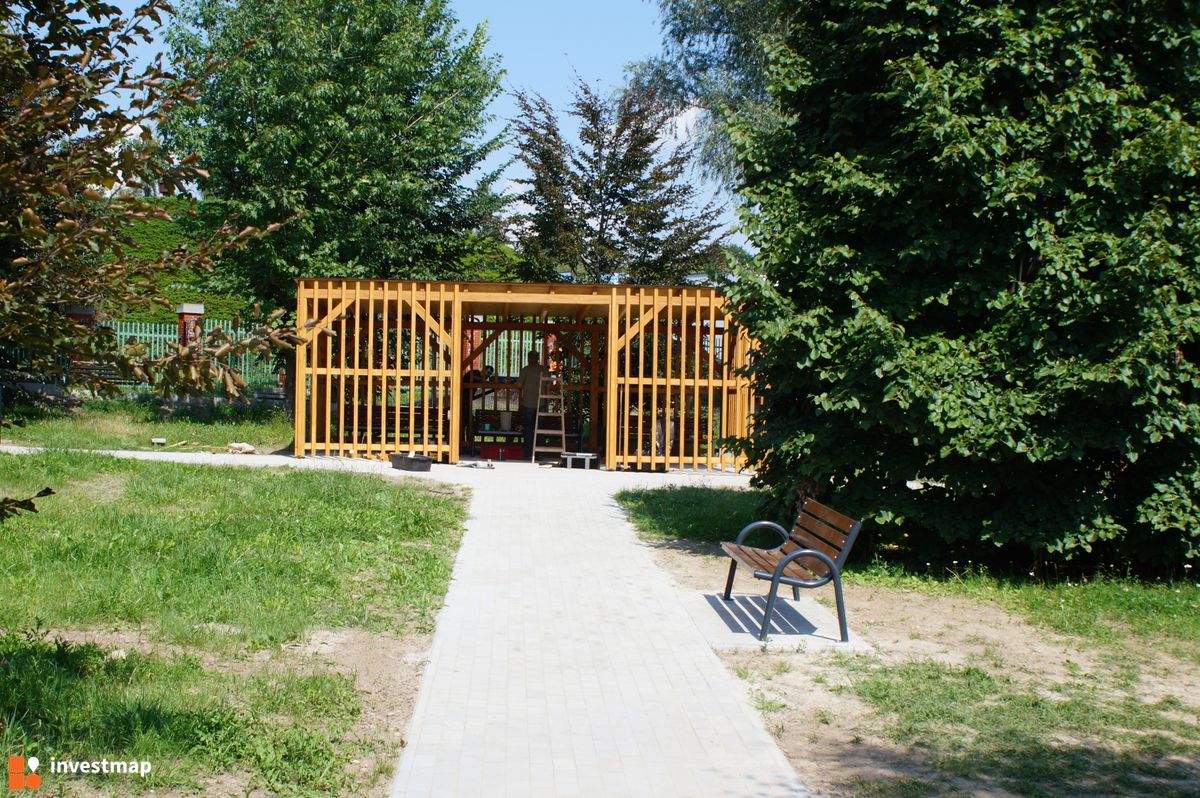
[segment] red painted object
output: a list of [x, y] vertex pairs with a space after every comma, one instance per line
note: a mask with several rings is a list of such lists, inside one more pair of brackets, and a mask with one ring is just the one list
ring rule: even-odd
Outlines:
[[480, 457], [492, 460], [520, 460], [524, 458], [524, 449], [521, 444], [479, 443], [479, 449]]

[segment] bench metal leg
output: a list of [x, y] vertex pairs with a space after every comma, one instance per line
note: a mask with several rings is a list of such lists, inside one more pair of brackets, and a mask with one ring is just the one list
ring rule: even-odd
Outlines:
[[725, 601], [729, 601], [731, 597], [731, 591], [734, 584], [735, 575], [738, 564], [736, 560], [731, 559], [731, 563], [723, 596]]
[[833, 571], [833, 580], [835, 592], [835, 597], [839, 623], [839, 629], [841, 637], [841, 642], [849, 642], [847, 622], [846, 621], [842, 586], [839, 571], [835, 568]]
[[800, 599], [800, 590], [799, 586], [793, 585], [792, 588], [793, 595], [793, 599], [797, 601]]
[[767, 639], [770, 620], [774, 609], [778, 594], [779, 582], [772, 580], [771, 587], [768, 596], [766, 605], [759, 639], [765, 642]]

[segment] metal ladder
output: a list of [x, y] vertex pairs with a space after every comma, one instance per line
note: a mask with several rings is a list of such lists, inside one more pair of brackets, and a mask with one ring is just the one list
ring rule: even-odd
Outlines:
[[[539, 395], [536, 418], [534, 427], [533, 450], [531, 462], [536, 462], [538, 453], [553, 453], [561, 456], [565, 449], [566, 438], [562, 384], [558, 376], [551, 374], [543, 374], [539, 388]], [[556, 439], [558, 446], [540, 445], [542, 437]], [[557, 418], [557, 427], [544, 426], [545, 422]]]

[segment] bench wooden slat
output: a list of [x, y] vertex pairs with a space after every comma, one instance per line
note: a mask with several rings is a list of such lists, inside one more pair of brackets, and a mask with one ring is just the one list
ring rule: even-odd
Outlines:
[[[749, 567], [772, 574], [779, 563], [788, 552], [783, 550], [775, 551], [763, 550], [741, 545], [727, 543], [722, 545], [723, 550], [730, 556]], [[825, 572], [824, 565], [818, 561], [811, 558], [803, 558], [792, 562], [785, 568], [784, 575], [794, 579], [809, 580], [821, 578]], [[819, 574], [815, 568], [823, 569]]]
[[[840, 552], [836, 549], [823, 541], [793, 533], [788, 543], [784, 545], [783, 550], [789, 552], [799, 549], [812, 549], [825, 554], [836, 562]], [[819, 569], [823, 574], [829, 569], [822, 563], [814, 558], [810, 558], [806, 561], [812, 564], [808, 567]]]
[[829, 526], [812, 516], [802, 513], [797, 518], [791, 533], [811, 538], [815, 538], [827, 543], [839, 552], [844, 546], [848, 536]]
[[811, 499], [807, 499], [802, 508], [802, 512], [815, 516], [831, 526], [847, 535], [857, 521], [847, 516], [821, 504]]

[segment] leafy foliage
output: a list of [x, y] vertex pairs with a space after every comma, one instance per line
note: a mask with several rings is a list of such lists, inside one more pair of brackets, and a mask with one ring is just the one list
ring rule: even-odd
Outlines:
[[[245, 297], [213, 290], [210, 284], [214, 279], [211, 272], [167, 272], [156, 276], [156, 292], [167, 304], [116, 305], [102, 309], [104, 314], [120, 321], [148, 323], [174, 323], [177, 318], [175, 308], [184, 303], [204, 303], [206, 317], [214, 319], [231, 319], [237, 316], [246, 317], [252, 310], [253, 302]], [[171, 219], [152, 218], [129, 229], [130, 244], [141, 257], [153, 257], [163, 252], [170, 252], [210, 235], [219, 228], [225, 213], [222, 205], [211, 200], [187, 200], [176, 197], [155, 199], [155, 205], [167, 211]]]
[[[171, 110], [190, 101], [190, 82], [176, 80], [158, 61], [142, 69], [133, 64], [128, 51], [138, 43], [150, 41], [168, 6], [159, 0], [149, 0], [126, 16], [116, 5], [58, 0], [20, 0], [0, 8], [0, 92], [6, 99], [0, 117], [0, 353], [20, 352], [27, 366], [38, 373], [67, 376], [98, 390], [112, 390], [112, 375], [156, 385], [163, 393], [193, 393], [218, 389], [235, 395], [243, 386], [226, 361], [239, 352], [291, 345], [292, 337], [268, 319], [240, 341], [219, 333], [161, 358], [150, 357], [142, 347], [122, 345], [109, 330], [93, 327], [70, 310], [118, 305], [137, 307], [166, 302], [157, 290], [161, 275], [205, 271], [215, 255], [262, 235], [253, 226], [238, 233], [223, 224], [204, 240], [151, 254], [133, 248], [133, 232], [152, 219], [171, 220], [169, 212], [144, 196], [149, 185], [168, 195], [203, 175], [194, 157], [165, 158], [149, 131]], [[70, 364], [82, 362], [97, 367], [73, 372]]]
[[726, 128], [735, 113], [752, 113], [759, 116], [775, 113], [767, 89], [768, 44], [778, 36], [789, 4], [774, 0], [657, 0], [662, 20], [664, 54], [634, 65], [634, 81], [655, 88], [679, 110], [695, 107], [704, 110], [697, 132], [700, 140], [699, 161], [707, 175], [731, 187], [737, 182], [738, 163]]
[[[168, 35], [174, 53], [192, 64], [186, 75], [199, 83], [197, 104], [178, 110], [165, 129], [173, 147], [201, 153], [211, 172], [201, 187], [255, 225], [295, 219], [284, 232], [221, 262], [229, 293], [246, 292], [270, 306], [291, 309], [295, 300], [294, 277], [450, 278], [464, 276], [467, 260], [499, 251], [489, 227], [500, 201], [491, 188], [493, 173], [468, 186], [468, 178], [502, 142], [484, 136], [488, 105], [500, 89], [496, 61], [483, 53], [487, 38], [482, 27], [464, 36], [444, 1], [333, 3], [323, 0], [289, 0], [277, 3], [190, 0], [184, 3]], [[202, 65], [214, 58], [220, 65], [206, 73]]]
[[713, 238], [718, 210], [710, 203], [698, 208], [696, 188], [683, 179], [692, 155], [692, 146], [670, 146], [672, 112], [655, 91], [634, 85], [610, 98], [603, 97], [580, 79], [568, 113], [580, 122], [578, 146], [564, 139], [554, 109], [542, 96], [518, 91], [516, 97], [520, 113], [514, 124], [521, 160], [532, 176], [517, 183], [528, 187], [519, 198], [529, 209], [514, 218], [524, 277], [555, 282], [564, 273], [578, 281], [609, 282], [615, 279], [644, 284], [679, 283], [686, 274], [714, 270], [722, 258], [718, 239]]
[[772, 49], [770, 85], [781, 123], [743, 118], [735, 129], [747, 201], [758, 210], [747, 219], [761, 275], [746, 271], [731, 289], [743, 325], [763, 344], [751, 369], [764, 402], [754, 434], [741, 444], [781, 502], [802, 488], [832, 495], [835, 506], [868, 519], [890, 542], [936, 547], [946, 542], [978, 541], [1070, 557], [1092, 550], [1157, 564], [1200, 555], [1200, 214], [1196, 166], [1200, 153], [1200, 33], [1193, 5], [1056, 1], [1029, 8], [998, 2], [885, 4], [832, 0], [799, 5], [782, 43]]

